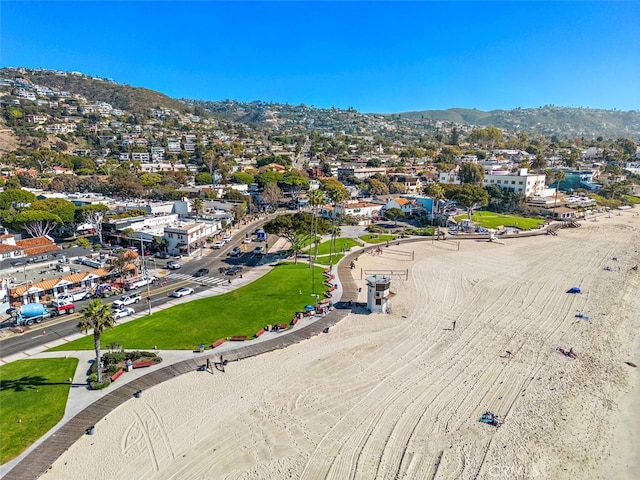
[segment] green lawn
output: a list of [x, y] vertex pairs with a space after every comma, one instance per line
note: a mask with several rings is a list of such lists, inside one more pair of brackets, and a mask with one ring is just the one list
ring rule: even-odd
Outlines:
[[[495, 229], [501, 226], [508, 227], [514, 227], [526, 230], [537, 228], [546, 220], [541, 217], [525, 217], [514, 215], [501, 214], [488, 211], [475, 211], [472, 216], [472, 220], [474, 224], [487, 228]], [[454, 217], [457, 222], [463, 219], [467, 219], [468, 215], [464, 214]]]
[[[289, 323], [296, 312], [304, 311], [305, 305], [315, 303], [311, 288], [311, 271], [307, 263], [284, 263], [273, 268], [269, 273], [246, 286], [222, 295], [196, 300], [160, 311], [151, 315], [124, 324], [103, 333], [101, 341], [104, 346], [113, 341], [119, 343], [126, 349], [139, 349], [146, 350], [154, 348], [184, 350], [196, 349], [199, 344], [209, 345], [220, 338], [244, 335], [251, 338], [253, 334], [268, 324]], [[53, 350], [93, 349], [93, 336], [89, 335], [55, 348]], [[321, 280], [323, 268], [316, 266], [316, 291], [322, 299], [326, 288]]]
[[623, 198], [626, 199], [629, 204], [634, 205], [639, 205], [640, 203], [640, 197], [631, 195], [622, 195]]
[[[359, 242], [352, 238], [347, 237], [335, 238], [334, 250], [338, 252], [347, 251], [353, 247], [362, 246], [362, 243]], [[324, 242], [323, 242], [318, 245], [318, 255], [326, 255], [330, 254], [331, 247], [330, 246], [331, 242], [329, 240]], [[310, 253], [315, 253], [315, 248], [313, 245], [310, 250], [306, 251]]]
[[326, 265], [334, 265], [338, 263], [344, 256], [344, 255], [339, 253], [339, 254], [334, 253], [333, 255], [325, 255], [316, 257], [315, 263], [317, 264]]
[[385, 234], [369, 234], [358, 237], [363, 241], [372, 244], [376, 244], [389, 241], [396, 239], [397, 235]]
[[49, 358], [20, 360], [0, 366], [0, 464], [4, 464], [17, 456], [58, 423], [63, 417], [70, 388], [69, 378], [73, 378], [78, 362], [76, 358]]

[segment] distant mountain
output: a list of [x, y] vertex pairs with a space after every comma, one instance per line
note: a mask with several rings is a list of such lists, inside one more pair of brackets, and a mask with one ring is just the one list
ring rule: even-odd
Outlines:
[[495, 110], [487, 112], [475, 109], [456, 108], [445, 110], [431, 110], [400, 113], [400, 118], [417, 119], [427, 119], [435, 121], [443, 121], [474, 125], [482, 127], [491, 125], [504, 130], [515, 132], [522, 131], [533, 134], [556, 135], [563, 137], [593, 137], [602, 136], [606, 138], [628, 137], [629, 138], [640, 139], [640, 111], [628, 111], [565, 107], [549, 105], [539, 108], [518, 108], [511, 110]]
[[23, 78], [34, 84], [59, 90], [81, 95], [91, 101], [101, 101], [109, 103], [115, 108], [124, 110], [130, 113], [139, 114], [147, 112], [151, 108], [161, 107], [175, 110], [182, 113], [189, 112], [190, 108], [181, 102], [158, 92], [144, 88], [130, 86], [116, 83], [110, 80], [79, 74], [64, 73], [47, 70], [35, 70], [21, 71], [17, 69], [2, 68], [0, 72], [0, 77], [11, 79]]

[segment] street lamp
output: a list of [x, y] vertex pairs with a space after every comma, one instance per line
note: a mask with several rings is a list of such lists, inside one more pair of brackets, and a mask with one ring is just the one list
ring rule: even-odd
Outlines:
[[317, 313], [317, 310], [319, 294], [315, 293], [312, 293], [311, 296], [315, 297], [315, 310]]

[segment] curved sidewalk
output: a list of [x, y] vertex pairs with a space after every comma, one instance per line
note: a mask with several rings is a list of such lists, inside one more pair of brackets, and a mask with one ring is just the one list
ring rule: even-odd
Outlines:
[[[195, 371], [205, 363], [206, 359], [219, 355], [213, 350], [201, 356], [165, 366], [133, 380], [115, 389], [86, 407], [45, 439], [14, 466], [3, 478], [9, 480], [36, 480], [46, 473], [50, 466], [74, 443], [85, 434], [88, 427], [94, 425], [120, 405], [133, 398], [135, 392], [148, 389], [183, 374]], [[233, 362], [283, 348], [322, 333], [325, 328], [333, 326], [349, 314], [350, 310], [343, 308], [350, 300], [355, 303], [358, 294], [356, 284], [352, 277], [349, 265], [352, 259], [361, 254], [361, 249], [344, 257], [337, 267], [336, 276], [340, 286], [341, 297], [335, 308], [324, 316], [307, 325], [267, 341], [242, 346], [224, 353], [226, 360]]]

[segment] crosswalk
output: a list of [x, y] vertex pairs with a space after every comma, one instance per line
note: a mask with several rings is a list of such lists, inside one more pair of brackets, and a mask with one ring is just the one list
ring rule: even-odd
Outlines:
[[169, 273], [166, 277], [168, 278], [182, 280], [200, 284], [204, 283], [211, 286], [219, 286], [223, 284], [228, 284], [228, 280], [220, 278], [214, 277], [203, 276], [197, 278], [192, 275], [179, 273]]

